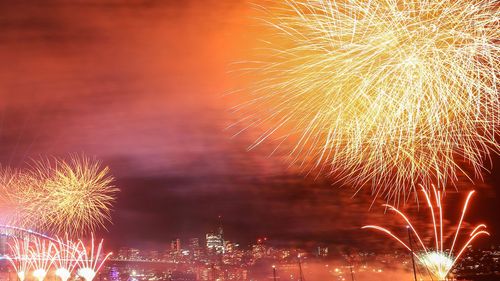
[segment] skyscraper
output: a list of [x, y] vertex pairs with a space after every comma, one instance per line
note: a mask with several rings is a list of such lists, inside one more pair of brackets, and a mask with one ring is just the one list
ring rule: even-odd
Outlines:
[[193, 238], [189, 239], [189, 251], [191, 256], [194, 257], [199, 257], [201, 253], [201, 250], [199, 240], [198, 238]]
[[206, 236], [206, 246], [208, 250], [214, 252], [218, 254], [223, 254], [225, 251], [225, 243], [223, 235], [222, 218], [223, 217], [219, 216], [219, 225], [218, 230], [217, 232], [207, 233]]
[[225, 248], [224, 245], [224, 241], [221, 233], [207, 233], [206, 236], [206, 246], [208, 250], [220, 254], [224, 253]]
[[174, 253], [180, 253], [181, 251], [181, 241], [180, 239], [176, 239], [171, 241], [171, 252]]

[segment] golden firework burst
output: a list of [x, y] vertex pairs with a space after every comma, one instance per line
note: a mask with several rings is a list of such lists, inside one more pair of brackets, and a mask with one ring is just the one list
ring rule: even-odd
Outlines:
[[429, 185], [436, 182], [440, 188], [456, 182], [460, 176], [480, 177], [491, 152], [498, 152], [499, 146], [496, 140], [500, 109], [498, 96], [500, 19], [499, 4], [493, 0], [399, 0], [377, 1], [347, 0], [288, 0], [260, 8], [265, 13], [264, 20], [273, 30], [272, 35], [263, 39], [267, 43], [266, 54], [248, 67], [257, 80], [248, 90], [252, 97], [236, 109], [243, 114], [240, 122], [249, 123], [248, 127], [264, 127], [265, 131], [252, 147], [269, 140], [292, 143], [289, 150], [291, 164], [305, 165], [309, 168], [325, 168], [344, 183], [359, 187], [371, 185], [375, 194], [384, 194], [388, 200], [406, 197], [419, 184]]
[[2, 168], [0, 171], [0, 223], [10, 225], [15, 225], [21, 227], [31, 227], [38, 225], [39, 215], [35, 216], [31, 215], [30, 207], [35, 201], [40, 199], [40, 194], [37, 194], [33, 188], [33, 184], [30, 177], [18, 170], [7, 168]]
[[38, 198], [26, 206], [30, 209], [30, 214], [39, 218], [33, 220], [38, 222], [40, 228], [49, 231], [54, 234], [62, 234], [66, 233], [71, 236], [75, 234], [81, 235], [94, 230], [98, 227], [105, 227], [105, 223], [111, 221], [110, 211], [118, 190], [113, 184], [113, 178], [109, 175], [109, 167], [102, 168], [99, 162], [86, 157], [73, 157], [69, 160], [57, 159], [40, 161], [35, 164], [29, 173], [32, 184], [32, 195]]

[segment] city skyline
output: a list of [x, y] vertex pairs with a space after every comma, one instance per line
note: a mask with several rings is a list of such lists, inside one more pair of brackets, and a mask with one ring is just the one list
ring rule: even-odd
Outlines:
[[[126, 243], [165, 244], [174, 236], [188, 236], [205, 231], [222, 215], [227, 233], [246, 243], [260, 236], [271, 236], [281, 243], [304, 244], [318, 241], [357, 247], [372, 246], [378, 239], [358, 229], [367, 223], [386, 219], [381, 210], [382, 198], [373, 201], [369, 190], [363, 190], [353, 197], [354, 190], [336, 185], [329, 179], [289, 167], [281, 154], [269, 155], [275, 148], [267, 145], [247, 152], [255, 136], [249, 133], [233, 137], [235, 132], [227, 129], [235, 120], [227, 108], [234, 103], [223, 94], [232, 88], [232, 76], [227, 74], [232, 63], [252, 50], [253, 35], [257, 32], [250, 24], [254, 10], [244, 1], [210, 1], [212, 13], [205, 13], [201, 4], [196, 2], [163, 4], [132, 1], [107, 5], [61, 2], [46, 6], [32, 5], [28, 2], [1, 3], [4, 21], [9, 24], [1, 28], [2, 51], [0, 57], [11, 68], [2, 70], [0, 77], [2, 95], [6, 98], [2, 110], [2, 133], [0, 137], [0, 164], [20, 169], [30, 159], [45, 155], [61, 155], [84, 152], [110, 167], [120, 189], [113, 213], [113, 223], [102, 234], [114, 245], [117, 236]], [[494, 165], [490, 175], [486, 174], [484, 183], [460, 183], [460, 190], [477, 189], [476, 207], [466, 218], [472, 222], [483, 220], [489, 224], [492, 233], [500, 233], [500, 215], [495, 211], [497, 194], [494, 188], [500, 181], [499, 165]], [[461, 201], [451, 187], [449, 191], [453, 206]], [[500, 244], [499, 235], [494, 235], [482, 243]], [[415, 204], [414, 198], [409, 198], [408, 205]]]

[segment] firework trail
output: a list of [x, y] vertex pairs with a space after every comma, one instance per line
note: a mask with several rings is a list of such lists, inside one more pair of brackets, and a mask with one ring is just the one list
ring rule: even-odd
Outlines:
[[249, 63], [247, 69], [257, 81], [247, 89], [252, 98], [234, 109], [243, 117], [235, 126], [264, 128], [264, 133], [253, 143], [252, 148], [266, 141], [291, 144], [288, 150], [291, 164], [310, 169], [326, 170], [343, 183], [358, 187], [371, 186], [375, 195], [384, 195], [389, 201], [404, 198], [420, 184], [427, 186], [435, 182], [440, 188], [455, 183], [462, 174], [470, 179], [479, 178], [491, 153], [500, 150], [496, 140], [500, 111], [498, 95], [500, 44], [500, 7], [497, 0], [398, 0], [390, 1], [334, 0], [311, 1], [303, 0], [287, 0], [279, 3], [270, 3], [270, 7], [259, 7], [266, 15], [264, 20], [272, 30], [264, 56]]
[[39, 281], [43, 281], [47, 274], [54, 261], [54, 253], [57, 249], [54, 248], [54, 244], [45, 240], [36, 237], [31, 244], [29, 252], [29, 258], [30, 266], [33, 270], [33, 276]]
[[103, 240], [102, 239], [96, 248], [95, 244], [95, 240], [92, 234], [91, 244], [87, 248], [81, 239], [78, 243], [80, 249], [79, 268], [77, 274], [81, 277], [86, 281], [92, 281], [103, 265], [106, 261], [113, 253], [109, 253], [104, 255], [102, 251]]
[[13, 237], [13, 243], [9, 243], [10, 248], [12, 253], [7, 258], [15, 270], [20, 281], [25, 281], [29, 270], [38, 281], [43, 281], [46, 277], [50, 269], [53, 268], [55, 275], [63, 281], [69, 280], [76, 268], [78, 275], [87, 281], [91, 281], [102, 267], [112, 253], [103, 254], [102, 239], [96, 248], [93, 235], [92, 236], [91, 245], [88, 247], [80, 240], [76, 243], [68, 239], [50, 238], [49, 239], [30, 236], [31, 232], [26, 232], [27, 236], [23, 240]]
[[[453, 241], [449, 249], [444, 247], [445, 240], [444, 235], [442, 202], [443, 196], [442, 192], [437, 190], [433, 185], [432, 194], [422, 187], [423, 192], [432, 217], [432, 221], [434, 237], [433, 236], [434, 243], [433, 247], [427, 247], [423, 241], [421, 236], [415, 228], [408, 217], [396, 207], [386, 204], [384, 206], [395, 212], [404, 220], [408, 227], [416, 237], [421, 251], [415, 251], [409, 246], [389, 230], [383, 227], [372, 225], [364, 226], [363, 229], [373, 229], [384, 233], [399, 243], [412, 253], [426, 270], [437, 280], [445, 280], [454, 266], [459, 260], [469, 245], [479, 236], [490, 234], [485, 230], [487, 226], [483, 224], [477, 225], [469, 235], [466, 242], [456, 250], [457, 240], [461, 231], [464, 218], [474, 192], [473, 190], [469, 193], [462, 209], [460, 218], [453, 236]], [[434, 197], [435, 205], [431, 202]]]
[[28, 240], [20, 240], [16, 238], [13, 238], [14, 242], [9, 245], [12, 256], [9, 255], [6, 257], [11, 264], [15, 271], [19, 281], [24, 281], [30, 268], [30, 263], [29, 259], [30, 255], [29, 249], [30, 249]]
[[57, 252], [54, 259], [54, 264], [56, 268], [55, 275], [61, 279], [61, 281], [67, 281], [71, 276], [73, 272], [78, 264], [78, 260], [80, 256], [78, 249], [78, 245], [66, 237], [65, 240], [58, 238], [58, 241], [56, 245], [57, 249]]

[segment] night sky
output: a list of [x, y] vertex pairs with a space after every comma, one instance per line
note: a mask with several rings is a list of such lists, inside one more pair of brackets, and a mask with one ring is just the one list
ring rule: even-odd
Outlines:
[[[236, 120], [229, 110], [235, 100], [226, 94], [236, 85], [231, 63], [250, 55], [258, 34], [251, 5], [242, 0], [120, 1], [0, 1], [0, 161], [2, 165], [22, 168], [29, 159], [49, 155], [64, 156], [70, 153], [84, 153], [100, 160], [111, 168], [120, 191], [113, 214], [113, 224], [99, 234], [106, 237], [112, 246], [136, 246], [163, 247], [176, 238], [204, 237], [204, 233], [217, 227], [219, 214], [223, 219], [226, 237], [246, 245], [258, 237], [268, 236], [274, 244], [309, 246], [323, 243], [337, 247], [380, 247], [387, 242], [383, 236], [359, 229], [366, 224], [397, 222], [391, 214], [383, 215], [382, 200], [373, 201], [368, 189], [353, 197], [353, 189], [333, 185], [330, 179], [305, 175], [287, 165], [280, 156], [268, 156], [274, 148], [267, 144], [249, 152], [248, 149], [259, 132], [250, 132], [234, 137], [234, 131], [226, 128]], [[500, 160], [485, 178], [485, 183], [461, 186], [462, 193], [449, 192], [448, 211], [454, 221], [459, 218], [458, 206], [470, 188], [479, 190], [467, 220], [473, 223], [486, 222], [494, 233], [500, 233], [500, 215], [496, 204], [500, 179]], [[476, 245], [483, 246], [500, 243], [499, 235], [494, 235]], [[419, 213], [423, 225], [428, 219], [426, 209], [422, 207]]]

